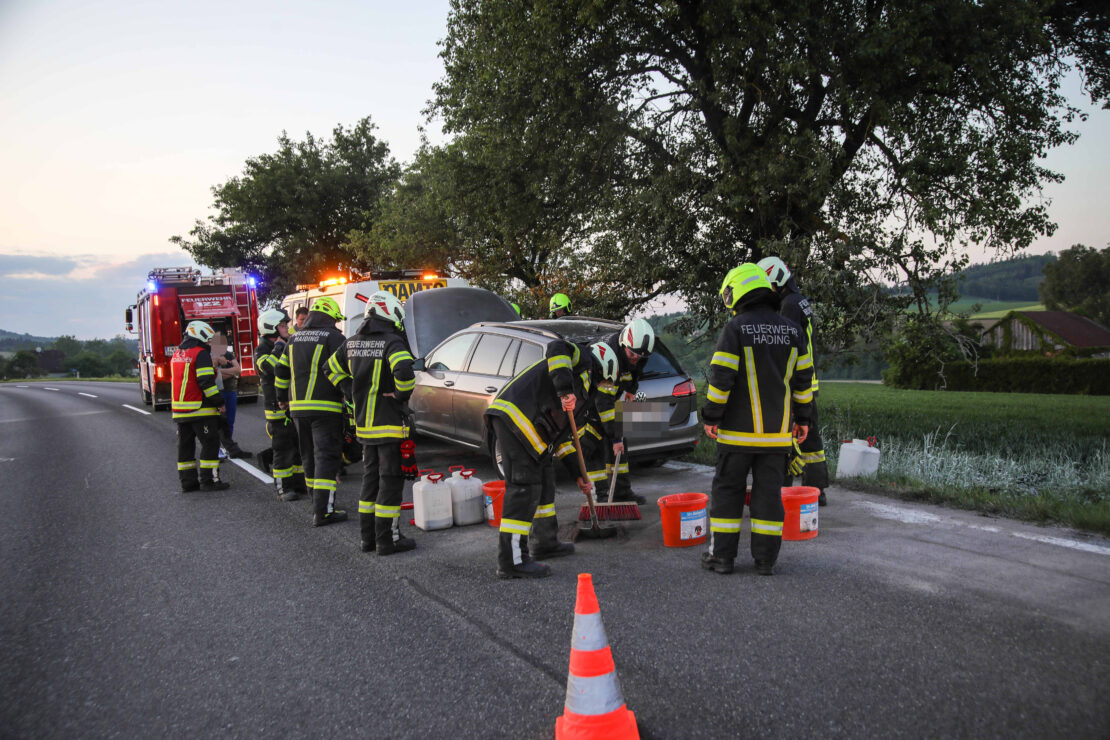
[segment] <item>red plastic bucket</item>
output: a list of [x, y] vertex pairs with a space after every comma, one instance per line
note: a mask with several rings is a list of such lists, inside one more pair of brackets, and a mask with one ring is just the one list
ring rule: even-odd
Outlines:
[[705, 543], [707, 539], [708, 529], [708, 517], [707, 513], [708, 495], [701, 493], [679, 493], [660, 497], [658, 501], [662, 524], [664, 545], [668, 547], [687, 547]]
[[819, 489], [812, 487], [782, 487], [781, 495], [785, 513], [783, 528], [783, 539], [793, 541], [812, 539], [818, 537], [818, 505]]
[[485, 511], [488, 524], [492, 527], [499, 528], [500, 526], [504, 493], [505, 493], [505, 481], [499, 480], [483, 484], [484, 502]]

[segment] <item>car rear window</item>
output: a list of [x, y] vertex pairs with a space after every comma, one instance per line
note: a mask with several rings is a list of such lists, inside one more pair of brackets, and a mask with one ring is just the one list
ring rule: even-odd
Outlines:
[[539, 345], [526, 341], [522, 341], [520, 349], [518, 353], [514, 370], [514, 376], [518, 374], [531, 365], [543, 358], [544, 354], [543, 350]]
[[497, 375], [502, 364], [506, 353], [510, 346], [511, 338], [495, 334], [482, 334], [472, 357], [468, 370], [471, 373], [489, 375]]
[[657, 339], [654, 351], [649, 357], [641, 377], [651, 377], [676, 374], [681, 375], [685, 374], [677, 360], [670, 351], [661, 341]]

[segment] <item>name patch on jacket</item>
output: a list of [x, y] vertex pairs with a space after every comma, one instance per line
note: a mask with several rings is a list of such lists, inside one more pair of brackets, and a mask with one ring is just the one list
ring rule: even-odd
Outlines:
[[795, 327], [776, 324], [740, 324], [740, 333], [750, 338], [751, 345], [790, 345], [799, 332]]
[[348, 358], [367, 358], [380, 359], [384, 358], [387, 342], [386, 340], [372, 339], [356, 339], [352, 338], [347, 341], [347, 354]]
[[302, 329], [297, 331], [293, 337], [293, 341], [299, 343], [314, 342], [329, 335], [329, 331], [325, 329]]

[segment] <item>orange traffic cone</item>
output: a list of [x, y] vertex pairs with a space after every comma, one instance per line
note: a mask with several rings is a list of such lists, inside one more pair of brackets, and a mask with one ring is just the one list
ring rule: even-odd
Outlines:
[[639, 735], [634, 715], [625, 705], [610, 648], [604, 629], [591, 575], [583, 573], [578, 576], [577, 597], [564, 714], [556, 720], [556, 740], [617, 740], [625, 738], [639, 739]]

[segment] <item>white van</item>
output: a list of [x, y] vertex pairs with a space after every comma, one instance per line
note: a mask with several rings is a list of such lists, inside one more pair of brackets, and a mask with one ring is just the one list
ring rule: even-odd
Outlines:
[[310, 309], [313, 301], [320, 296], [330, 296], [337, 301], [346, 319], [338, 324], [345, 336], [351, 337], [362, 323], [366, 302], [372, 294], [380, 290], [389, 291], [403, 303], [413, 294], [430, 289], [448, 287], [467, 287], [471, 284], [463, 278], [445, 278], [434, 274], [417, 271], [401, 271], [403, 272], [382, 274], [375, 279], [349, 281], [345, 278], [334, 278], [323, 281], [316, 287], [297, 286], [304, 289], [285, 296], [280, 305], [294, 320], [297, 308], [304, 306]]

